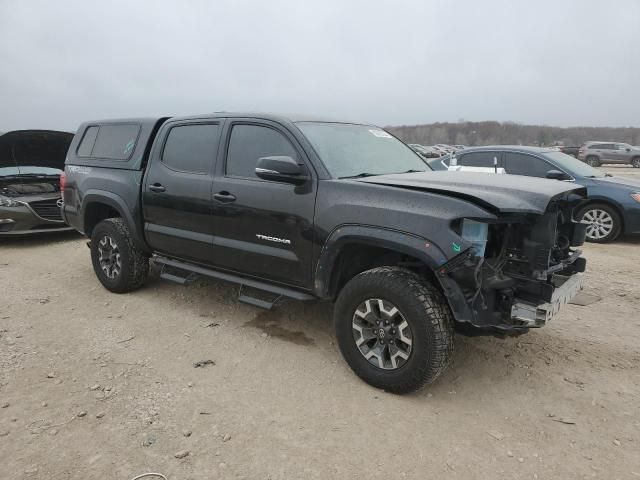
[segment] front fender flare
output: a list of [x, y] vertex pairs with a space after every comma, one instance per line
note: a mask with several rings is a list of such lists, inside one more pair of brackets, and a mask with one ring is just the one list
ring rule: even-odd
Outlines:
[[335, 272], [336, 262], [344, 247], [350, 244], [360, 244], [385, 248], [414, 257], [423, 262], [434, 272], [447, 261], [443, 252], [428, 239], [412, 234], [396, 230], [374, 226], [362, 225], [341, 225], [333, 230], [324, 244], [316, 264], [313, 289], [315, 295], [321, 298], [329, 298], [331, 294], [331, 279]]

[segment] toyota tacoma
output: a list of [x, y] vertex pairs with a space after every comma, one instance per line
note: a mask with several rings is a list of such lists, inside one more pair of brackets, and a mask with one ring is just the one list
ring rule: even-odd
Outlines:
[[431, 171], [423, 159], [392, 135], [377, 126], [273, 115], [220, 113], [200, 116], [88, 122], [80, 126], [71, 144], [62, 181], [64, 220], [90, 238], [91, 261], [99, 281], [111, 292], [129, 292], [141, 286], [147, 277], [150, 259], [161, 267], [161, 277], [184, 284], [201, 275], [241, 284], [239, 300], [269, 309], [281, 298], [333, 301], [335, 329], [341, 353], [355, 373], [371, 385], [396, 393], [410, 392], [437, 379], [452, 357], [454, 330], [473, 335], [512, 335], [545, 325], [581, 287], [585, 261], [577, 247], [584, 243], [585, 225], [573, 220], [573, 206], [585, 196], [584, 188], [566, 182], [501, 175]]

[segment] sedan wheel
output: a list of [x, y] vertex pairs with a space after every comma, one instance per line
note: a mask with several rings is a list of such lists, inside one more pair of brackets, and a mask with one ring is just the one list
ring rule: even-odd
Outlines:
[[583, 222], [588, 223], [586, 230], [586, 235], [589, 240], [596, 241], [601, 241], [610, 236], [615, 228], [614, 220], [611, 214], [604, 210], [595, 208], [596, 209], [587, 210], [582, 218]]
[[640, 168], [640, 157], [636, 158], [635, 157], [632, 161], [632, 166], [635, 168]]

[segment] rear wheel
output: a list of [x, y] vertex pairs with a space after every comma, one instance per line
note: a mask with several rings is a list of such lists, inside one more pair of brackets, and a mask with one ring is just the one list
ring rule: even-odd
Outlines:
[[622, 225], [621, 218], [617, 211], [610, 205], [593, 203], [588, 205], [581, 210], [578, 216], [582, 221], [588, 223], [586, 230], [586, 237], [587, 241], [598, 243], [606, 243], [615, 240], [620, 234]]
[[351, 279], [342, 290], [336, 303], [334, 319], [338, 343], [345, 360], [357, 375], [372, 386], [396, 393], [408, 393], [434, 381], [446, 369], [453, 352], [453, 322], [447, 302], [438, 290], [419, 276], [407, 270], [395, 267], [380, 267], [362, 273]]
[[600, 162], [599, 158], [596, 156], [590, 156], [586, 158], [586, 163], [589, 165], [593, 167], [599, 167], [601, 163]]
[[637, 157], [633, 158], [631, 163], [634, 168], [640, 168], [640, 157]]
[[91, 240], [91, 255], [94, 272], [104, 287], [115, 293], [125, 293], [139, 288], [147, 279], [149, 268], [149, 258], [134, 246], [128, 227], [121, 218], [111, 218], [102, 221], [93, 229]]

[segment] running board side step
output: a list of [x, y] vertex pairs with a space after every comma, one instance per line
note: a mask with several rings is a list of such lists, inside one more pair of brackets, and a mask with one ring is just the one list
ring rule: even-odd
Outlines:
[[169, 267], [188, 272], [192, 274], [198, 274], [226, 281], [265, 292], [269, 292], [278, 296], [274, 301], [269, 301], [261, 300], [245, 294], [241, 290], [239, 300], [261, 308], [265, 308], [270, 309], [276, 304], [280, 297], [286, 297], [302, 301], [308, 301], [316, 299], [314, 296], [288, 287], [271, 284], [258, 280], [245, 278], [237, 275], [208, 268], [161, 256], [154, 256], [154, 262], [163, 266], [163, 272], [160, 277], [172, 281], [176, 281], [184, 285], [191, 276], [185, 277], [181, 277], [173, 273], [165, 272], [165, 267]]
[[181, 270], [171, 267], [167, 265], [162, 265], [161, 273], [160, 274], [160, 278], [166, 280], [174, 282], [184, 286], [188, 285], [192, 283], [196, 280], [198, 275], [192, 272]]
[[272, 294], [277, 296], [267, 299], [259, 298], [256, 296], [246, 292], [245, 285], [240, 285], [240, 290], [238, 296], [238, 301], [247, 304], [261, 308], [267, 310], [271, 310], [282, 300], [283, 296], [282, 294]]

